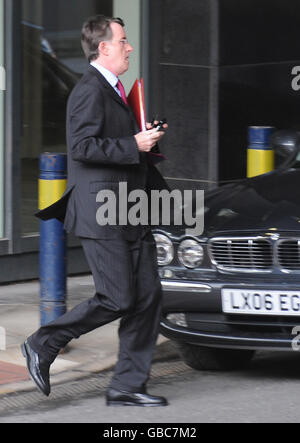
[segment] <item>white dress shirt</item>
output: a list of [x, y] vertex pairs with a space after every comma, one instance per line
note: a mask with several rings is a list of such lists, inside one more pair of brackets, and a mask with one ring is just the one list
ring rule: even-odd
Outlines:
[[101, 73], [112, 87], [113, 87], [120, 97], [121, 97], [121, 94], [118, 88], [117, 89], [117, 84], [119, 80], [117, 76], [110, 71], [94, 61], [93, 61], [89, 64], [91, 65]]

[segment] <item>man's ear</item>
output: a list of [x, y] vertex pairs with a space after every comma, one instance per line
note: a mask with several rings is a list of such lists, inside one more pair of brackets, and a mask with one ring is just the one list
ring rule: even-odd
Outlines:
[[108, 53], [109, 49], [108, 46], [105, 41], [101, 41], [99, 44], [98, 49], [99, 54], [108, 55]]

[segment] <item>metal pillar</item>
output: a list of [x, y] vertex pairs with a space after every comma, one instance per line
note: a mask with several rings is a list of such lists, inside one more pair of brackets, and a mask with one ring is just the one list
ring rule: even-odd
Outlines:
[[[56, 319], [66, 312], [66, 234], [63, 228], [63, 223], [55, 219], [44, 221], [41, 220], [40, 225], [40, 313], [41, 326]], [[66, 154], [59, 154], [45, 153], [40, 156], [39, 202], [39, 209], [43, 209], [57, 201], [62, 195], [66, 188], [67, 168], [67, 158]]]
[[274, 168], [274, 152], [270, 146], [270, 137], [275, 128], [271, 127], [266, 127], [252, 126], [248, 128], [248, 142], [249, 142], [247, 158], [247, 177], [252, 177], [272, 171]]

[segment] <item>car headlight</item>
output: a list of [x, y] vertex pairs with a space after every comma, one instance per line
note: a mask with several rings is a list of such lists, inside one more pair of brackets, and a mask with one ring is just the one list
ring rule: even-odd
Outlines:
[[178, 259], [185, 267], [190, 268], [195, 268], [201, 265], [203, 261], [204, 257], [204, 250], [202, 246], [195, 240], [191, 239], [186, 239], [181, 242], [178, 249]]
[[156, 242], [157, 254], [157, 261], [159, 266], [164, 266], [170, 264], [174, 257], [174, 248], [172, 242], [166, 235], [160, 234], [153, 234], [154, 238]]

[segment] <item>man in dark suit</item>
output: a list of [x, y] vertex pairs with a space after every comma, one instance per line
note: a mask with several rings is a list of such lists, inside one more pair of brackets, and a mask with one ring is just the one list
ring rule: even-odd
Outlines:
[[106, 398], [108, 405], [164, 406], [168, 403], [163, 397], [151, 396], [146, 390], [154, 348], [157, 339], [161, 306], [161, 287], [157, 268], [155, 243], [149, 226], [140, 225], [132, 226], [128, 224], [103, 225], [95, 218], [99, 206], [96, 197], [100, 190], [112, 190], [118, 199], [119, 182], [126, 182], [128, 192], [139, 189], [148, 190], [168, 187], [152, 163], [150, 151], [165, 134], [149, 126], [147, 131], [139, 131], [132, 112], [127, 104], [123, 87], [118, 78], [129, 68], [129, 56], [133, 49], [127, 40], [122, 19], [96, 16], [85, 21], [82, 32], [82, 44], [84, 52], [91, 64], [70, 95], [67, 108], [68, 186], [63, 198], [39, 214], [40, 218], [47, 219], [55, 217], [64, 221], [65, 230], [73, 231], [80, 239], [94, 278], [96, 293], [94, 297], [80, 304], [53, 322], [43, 326], [26, 340], [22, 347], [30, 374], [40, 390], [46, 395], [50, 394], [49, 368], [59, 352], [70, 340], [121, 317], [119, 331], [120, 346], [118, 360]]

